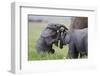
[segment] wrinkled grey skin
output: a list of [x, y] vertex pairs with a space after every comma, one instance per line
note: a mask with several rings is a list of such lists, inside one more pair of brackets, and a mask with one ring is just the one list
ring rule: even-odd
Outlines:
[[68, 58], [71, 58], [69, 59], [74, 58], [78, 58], [80, 54], [80, 58], [86, 57], [88, 54], [88, 28], [83, 28], [85, 29], [78, 29], [71, 31], [68, 30], [64, 32], [61, 36], [62, 42], [63, 40], [63, 45], [69, 44]]
[[63, 25], [57, 24], [49, 24], [42, 32], [39, 39], [38, 40], [36, 44], [36, 48], [39, 53], [54, 53], [55, 51], [52, 47], [54, 43], [57, 47], [58, 45], [59, 36], [60, 34], [58, 32], [59, 28]]

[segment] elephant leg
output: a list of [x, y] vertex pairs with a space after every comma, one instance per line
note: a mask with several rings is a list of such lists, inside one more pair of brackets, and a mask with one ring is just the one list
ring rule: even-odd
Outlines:
[[52, 44], [49, 48], [49, 52], [47, 53], [51, 53], [54, 54], [55, 52], [56, 51], [52, 48]]
[[69, 49], [68, 54], [68, 58], [73, 59], [74, 57], [74, 59], [78, 58], [78, 53], [79, 55], [78, 51], [77, 51], [75, 46], [74, 43], [70, 43], [72, 44], [69, 44]]
[[56, 44], [54, 45], [58, 47], [58, 43], [60, 42], [56, 41], [54, 44]]
[[53, 49], [51, 49], [51, 53], [54, 54], [55, 52], [55, 50]]
[[63, 42], [64, 41], [60, 40], [60, 47], [62, 50], [63, 46]]
[[83, 42], [83, 47], [80, 53], [80, 58], [86, 58], [88, 55], [88, 46], [87, 37], [84, 37], [82, 41], [83, 41], [82, 44]]
[[87, 57], [87, 53], [85, 51], [84, 53], [80, 53], [80, 58], [86, 58]]

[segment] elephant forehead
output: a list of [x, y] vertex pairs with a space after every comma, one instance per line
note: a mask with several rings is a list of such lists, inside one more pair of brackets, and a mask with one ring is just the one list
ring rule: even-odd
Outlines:
[[41, 36], [46, 37], [53, 36], [51, 35], [56, 35], [57, 32], [53, 30], [47, 29], [45, 29], [41, 34]]

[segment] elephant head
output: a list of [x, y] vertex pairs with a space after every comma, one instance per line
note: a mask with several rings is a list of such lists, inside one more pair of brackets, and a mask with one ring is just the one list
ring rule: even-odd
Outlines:
[[48, 24], [48, 25], [42, 32], [39, 39], [38, 40], [36, 44], [36, 48], [38, 51], [47, 52], [54, 53], [55, 51], [52, 47], [52, 46], [54, 43], [57, 47], [58, 45], [58, 44], [60, 37], [60, 31], [58, 31], [62, 28], [60, 27], [65, 27], [63, 25], [59, 24]]

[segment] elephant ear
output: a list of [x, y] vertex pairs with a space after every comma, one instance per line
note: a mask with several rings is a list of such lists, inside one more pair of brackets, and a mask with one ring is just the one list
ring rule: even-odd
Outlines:
[[53, 30], [49, 29], [46, 29], [42, 31], [41, 36], [44, 37], [49, 37], [57, 34], [57, 32]]

